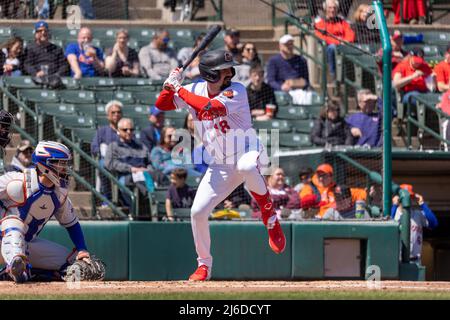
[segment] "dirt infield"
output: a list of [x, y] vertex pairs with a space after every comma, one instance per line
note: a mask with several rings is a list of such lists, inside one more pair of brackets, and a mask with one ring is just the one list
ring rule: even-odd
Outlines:
[[[450, 283], [444, 282], [417, 282], [383, 281], [377, 286], [369, 285], [364, 281], [316, 281], [312, 282], [300, 281], [213, 281], [200, 283], [184, 281], [150, 282], [96, 282], [74, 283], [69, 284], [61, 282], [47, 283], [30, 283], [18, 285], [11, 282], [0, 282], [0, 295], [6, 295], [13, 299], [30, 298], [53, 298], [62, 299], [66, 296], [74, 296], [78, 295], [92, 297], [98, 296], [114, 299], [115, 296], [132, 296], [144, 297], [148, 295], [157, 300], [160, 294], [163, 299], [177, 293], [190, 299], [195, 299], [194, 293], [211, 294], [239, 294], [252, 293], [271, 293], [276, 300], [276, 293], [312, 293], [316, 292], [343, 293], [363, 293], [376, 291], [380, 294], [394, 292], [419, 292], [426, 295], [432, 293], [440, 293], [442, 298], [450, 298]], [[272, 296], [262, 295], [267, 299]]]

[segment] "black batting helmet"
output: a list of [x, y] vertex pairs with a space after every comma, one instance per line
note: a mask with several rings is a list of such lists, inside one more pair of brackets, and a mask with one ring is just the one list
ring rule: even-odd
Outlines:
[[220, 75], [220, 70], [232, 68], [233, 78], [235, 74], [234, 66], [239, 64], [233, 58], [233, 56], [231, 52], [224, 50], [213, 50], [206, 52], [201, 56], [199, 65], [199, 69], [201, 77], [205, 80], [212, 83], [219, 81]]

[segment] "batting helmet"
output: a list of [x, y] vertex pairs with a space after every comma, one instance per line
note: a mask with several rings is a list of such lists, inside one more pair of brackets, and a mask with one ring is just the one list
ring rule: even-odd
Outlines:
[[220, 77], [220, 71], [225, 69], [232, 68], [233, 78], [235, 74], [234, 66], [239, 64], [233, 59], [233, 55], [229, 51], [223, 50], [214, 50], [212, 51], [208, 51], [201, 56], [199, 65], [199, 69], [201, 77], [205, 80], [209, 82], [214, 83], [218, 82]]

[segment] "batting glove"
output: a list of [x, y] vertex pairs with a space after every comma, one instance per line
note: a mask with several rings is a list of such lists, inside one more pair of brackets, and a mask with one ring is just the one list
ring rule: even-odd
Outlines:
[[176, 68], [170, 73], [168, 78], [166, 80], [163, 85], [164, 89], [176, 92], [178, 92], [181, 87], [181, 84], [183, 80], [182, 73], [182, 69], [178, 68]]

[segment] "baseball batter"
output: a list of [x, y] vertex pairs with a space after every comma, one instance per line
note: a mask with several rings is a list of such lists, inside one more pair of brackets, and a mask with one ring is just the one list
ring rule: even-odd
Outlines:
[[0, 188], [1, 238], [1, 249], [0, 264], [6, 264], [5, 272], [17, 283], [22, 283], [30, 280], [30, 267], [41, 269], [59, 271], [63, 272], [68, 265], [71, 254], [65, 247], [46, 240], [37, 238], [37, 236], [53, 215], [61, 225], [66, 228], [78, 252], [75, 259], [89, 261], [90, 255], [87, 250], [82, 230], [69, 199], [67, 190], [69, 164], [71, 160], [71, 154], [67, 147], [57, 142], [42, 141], [37, 145], [32, 157], [37, 169], [27, 169], [23, 172], [10, 172], [0, 177]]
[[260, 172], [260, 165], [266, 164], [267, 156], [252, 127], [250, 110], [246, 90], [244, 86], [231, 80], [235, 74], [234, 66], [237, 65], [230, 52], [223, 50], [206, 51], [201, 57], [199, 66], [201, 77], [205, 80], [182, 87], [182, 72], [178, 69], [173, 70], [164, 84], [164, 89], [159, 96], [156, 105], [159, 109], [166, 111], [185, 107], [193, 116], [196, 132], [201, 138], [206, 149], [213, 159], [198, 188], [191, 211], [192, 228], [198, 260], [198, 268], [188, 279], [194, 281], [210, 280], [213, 260], [210, 251], [210, 236], [208, 218], [213, 209], [221, 202], [236, 188], [244, 182], [261, 209], [263, 222], [268, 230], [270, 248], [276, 253], [281, 253], [285, 248], [285, 237], [273, 208], [272, 202], [263, 177]]

